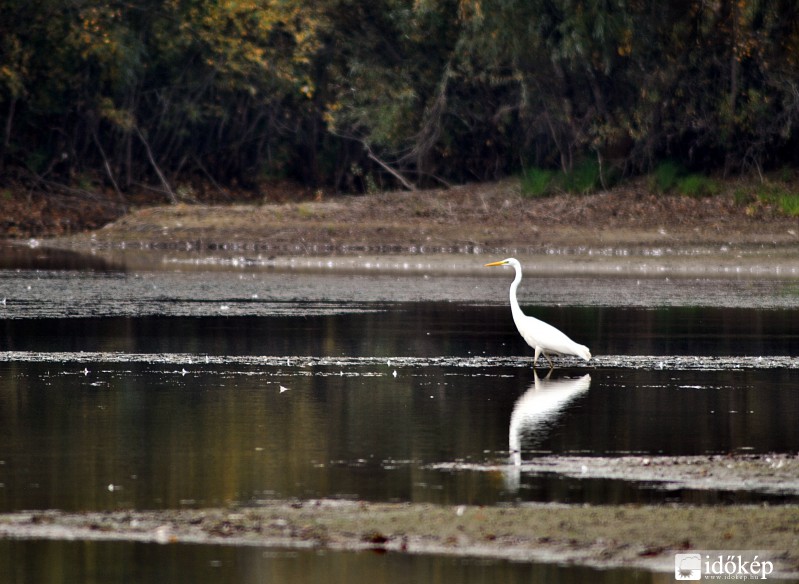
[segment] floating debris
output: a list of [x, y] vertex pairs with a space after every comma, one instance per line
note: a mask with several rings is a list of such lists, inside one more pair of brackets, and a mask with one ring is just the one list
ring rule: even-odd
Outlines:
[[[605, 355], [592, 358], [588, 363], [572, 358], [554, 358], [555, 367], [573, 369], [605, 369], [670, 370], [674, 371], [689, 370], [711, 371], [724, 370], [799, 369], [799, 358], [790, 356], [690, 356]], [[71, 352], [0, 351], [0, 362], [42, 362], [87, 364], [92, 363], [147, 363], [151, 364], [192, 365], [203, 362], [208, 365], [243, 365], [267, 367], [287, 367], [289, 362], [285, 356], [254, 356], [202, 355], [187, 353], [138, 353], [87, 351]], [[394, 368], [456, 367], [469, 368], [532, 368], [532, 356], [471, 356], [467, 357], [442, 356], [438, 357], [392, 357], [391, 361]], [[372, 367], [384, 371], [385, 357], [331, 357], [297, 356], [290, 359], [291, 368], [314, 368], [335, 367], [339, 376], [341, 368]], [[89, 371], [86, 367], [82, 372], [87, 375]], [[396, 376], [397, 368], [390, 375]]]

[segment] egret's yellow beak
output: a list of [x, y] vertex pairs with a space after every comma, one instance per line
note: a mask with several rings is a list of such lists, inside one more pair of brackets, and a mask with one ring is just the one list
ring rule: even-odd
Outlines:
[[506, 264], [505, 260], [500, 260], [502, 261], [498, 261], [490, 263], [485, 264], [484, 267], [501, 266]]

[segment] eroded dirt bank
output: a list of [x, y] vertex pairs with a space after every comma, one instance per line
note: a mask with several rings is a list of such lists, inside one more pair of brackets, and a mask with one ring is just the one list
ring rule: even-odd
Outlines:
[[703, 199], [650, 193], [642, 183], [588, 196], [560, 195], [542, 199], [524, 198], [516, 180], [497, 183], [468, 185], [443, 190], [389, 193], [356, 197], [337, 197], [320, 201], [216, 206], [182, 204], [138, 209], [96, 231], [50, 242], [64, 245], [101, 248], [119, 246], [143, 248], [185, 246], [200, 249], [232, 248], [263, 251], [276, 254], [301, 254], [361, 252], [442, 252], [512, 250], [522, 253], [555, 247], [562, 248], [673, 245], [750, 245], [781, 246], [799, 243], [799, 222], [764, 204], [738, 204], [732, 194]]

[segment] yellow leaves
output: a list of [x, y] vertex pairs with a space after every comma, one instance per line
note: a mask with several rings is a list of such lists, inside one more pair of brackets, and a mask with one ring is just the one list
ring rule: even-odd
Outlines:
[[298, 0], [205, 0], [189, 8], [188, 15], [178, 13], [174, 17], [190, 24], [185, 29], [189, 44], [195, 44], [199, 40], [203, 53], [203, 62], [217, 70], [221, 75], [236, 78], [252, 78], [264, 82], [270, 79], [294, 84], [302, 95], [308, 98], [313, 97], [314, 86], [304, 80], [313, 55], [320, 45], [318, 31], [321, 21], [315, 10]]
[[127, 109], [120, 109], [115, 106], [110, 98], [105, 97], [100, 100], [99, 109], [100, 116], [114, 125], [126, 131], [129, 131], [136, 127], [135, 121], [135, 117], [131, 111]]
[[4, 57], [4, 61], [0, 66], [0, 87], [5, 87], [13, 98], [19, 98], [25, 94], [25, 78], [28, 73], [28, 66], [30, 54], [25, 51], [19, 38], [15, 35], [9, 35], [4, 39], [3, 48], [5, 53]]
[[342, 111], [344, 107], [343, 103], [339, 101], [328, 103], [322, 117], [325, 122], [330, 129], [335, 129], [337, 118], [337, 114]]
[[622, 33], [619, 46], [617, 48], [617, 52], [619, 56], [624, 57], [628, 57], [632, 54], [633, 38], [633, 31], [627, 27]]
[[24, 93], [24, 84], [20, 73], [7, 65], [0, 66], [0, 87], [6, 87], [14, 98], [19, 97]]
[[72, 30], [68, 38], [71, 43], [75, 45], [83, 59], [95, 58], [106, 63], [112, 63], [117, 60], [120, 47], [116, 35], [116, 29], [121, 25], [122, 15], [119, 9], [103, 4], [82, 7], [79, 12], [79, 27]]

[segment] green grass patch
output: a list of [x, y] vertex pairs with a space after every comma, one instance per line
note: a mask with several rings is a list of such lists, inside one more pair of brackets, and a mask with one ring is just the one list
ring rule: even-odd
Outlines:
[[677, 190], [680, 194], [696, 198], [713, 196], [721, 193], [721, 186], [714, 180], [703, 175], [695, 174], [689, 174], [679, 179], [677, 183]]
[[673, 161], [663, 161], [654, 170], [651, 175], [650, 181], [652, 189], [663, 193], [667, 193], [676, 189], [679, 179], [686, 174], [681, 165]]
[[598, 162], [593, 159], [584, 159], [573, 168], [572, 172], [563, 175], [564, 183], [564, 190], [571, 193], [584, 194], [588, 194], [600, 189], [602, 185], [601, 180], [600, 168]]
[[701, 174], [689, 173], [679, 163], [668, 160], [660, 163], [651, 174], [649, 179], [650, 187], [657, 192], [666, 193], [676, 192], [682, 195], [698, 198], [717, 195], [722, 191], [719, 183], [711, 178]]
[[766, 203], [772, 204], [777, 206], [783, 214], [793, 217], [799, 217], [799, 193], [788, 190], [785, 186], [764, 184], [759, 187], [757, 191], [757, 198]]
[[529, 197], [537, 197], [548, 196], [560, 191], [575, 194], [588, 194], [610, 186], [618, 180], [618, 172], [612, 171], [606, 172], [603, 178], [599, 164], [595, 159], [585, 158], [573, 168], [571, 172], [556, 171], [534, 167], [524, 169], [521, 178], [521, 186], [522, 194]]
[[733, 193], [733, 200], [737, 206], [745, 206], [750, 204], [756, 200], [756, 197], [748, 189], [744, 188], [736, 188]]
[[521, 181], [521, 188], [523, 195], [531, 197], [541, 197], [551, 195], [553, 191], [554, 181], [556, 175], [555, 171], [533, 167], [523, 170]]
[[787, 215], [793, 217], [799, 217], [799, 193], [786, 193], [778, 199], [778, 204], [782, 212]]

